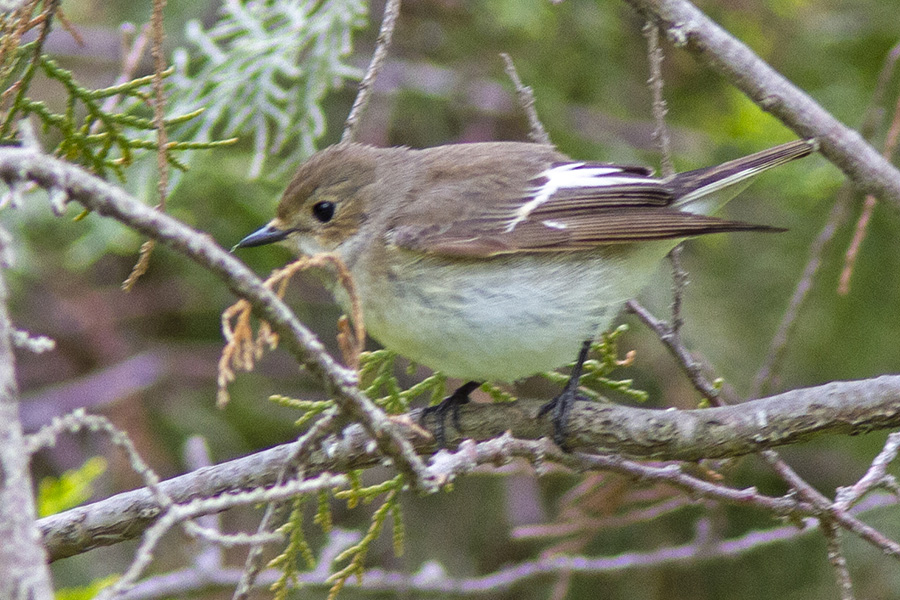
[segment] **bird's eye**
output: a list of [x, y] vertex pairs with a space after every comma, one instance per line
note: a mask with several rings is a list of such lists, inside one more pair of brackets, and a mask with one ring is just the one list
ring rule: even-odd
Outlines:
[[313, 216], [321, 222], [326, 223], [332, 219], [336, 208], [334, 203], [329, 201], [322, 201], [313, 205], [312, 210]]

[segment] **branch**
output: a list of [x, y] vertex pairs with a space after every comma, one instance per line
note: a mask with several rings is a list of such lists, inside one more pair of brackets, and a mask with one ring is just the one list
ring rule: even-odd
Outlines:
[[[572, 448], [589, 448], [664, 460], [694, 460], [738, 456], [768, 448], [803, 441], [818, 433], [856, 434], [881, 428], [900, 426], [900, 376], [885, 376], [870, 380], [832, 383], [814, 388], [801, 389], [735, 406], [685, 411], [640, 409], [607, 404], [580, 402], [571, 410]], [[71, 556], [99, 546], [112, 544], [139, 536], [157, 517], [159, 510], [150, 491], [139, 489], [39, 520], [45, 544], [52, 560]], [[197, 497], [213, 497], [226, 491], [273, 485], [295, 446], [288, 444], [161, 482], [160, 490], [179, 504]], [[509, 403], [470, 403], [460, 408], [460, 423], [467, 438], [484, 441], [510, 431], [513, 436], [535, 440], [552, 434], [552, 424], [535, 418], [542, 403], [539, 399]], [[360, 425], [354, 423], [309, 453], [302, 466], [306, 477], [313, 477], [327, 471], [335, 473], [377, 465], [381, 457]], [[648, 471], [636, 472], [625, 459], [592, 456], [560, 454], [555, 460], [573, 468], [614, 470], [646, 479], [656, 476]], [[417, 424], [419, 410], [390, 420], [420, 454], [434, 451], [434, 439]], [[459, 473], [435, 464], [428, 470], [431, 477], [445, 479]], [[455, 443], [461, 439], [458, 433], [448, 427], [448, 442]]]
[[900, 173], [854, 130], [842, 124], [804, 92], [767, 64], [748, 48], [686, 0], [625, 0], [640, 12], [652, 15], [676, 46], [684, 47], [704, 63], [722, 75], [765, 111], [770, 112], [803, 138], [815, 138], [819, 141], [822, 153], [837, 166], [863, 190], [890, 202], [896, 209], [900, 209]]
[[524, 85], [509, 54], [501, 52], [500, 56], [504, 60], [506, 73], [510, 78], [514, 85], [521, 109], [525, 112], [530, 127], [529, 138], [532, 142], [547, 145], [552, 145], [552, 142], [537, 113], [533, 89]]
[[[367, 569], [357, 580], [348, 581], [345, 588], [418, 597], [427, 595], [494, 596], [526, 582], [564, 573], [595, 575], [670, 565], [690, 565], [717, 558], [743, 556], [763, 546], [791, 541], [816, 531], [815, 519], [807, 519], [800, 526], [788, 525], [763, 531], [754, 531], [739, 537], [711, 542], [707, 540], [642, 552], [623, 553], [615, 556], [555, 555], [517, 563], [485, 575], [469, 577], [453, 577], [438, 563], [426, 561], [416, 573], [392, 571], [376, 568]], [[142, 582], [123, 596], [124, 600], [149, 600], [176, 596], [181, 598], [204, 590], [232, 588], [240, 577], [240, 570], [224, 567], [213, 570], [192, 568], [157, 576]], [[298, 583], [306, 589], [327, 589], [332, 585], [329, 581], [330, 570], [318, 568], [298, 575]], [[270, 570], [263, 573], [256, 585], [262, 590], [282, 575], [279, 571]], [[348, 545], [357, 539], [339, 530], [336, 537]], [[323, 557], [316, 564], [330, 564]]]
[[345, 123], [344, 130], [342, 135], [341, 142], [350, 142], [354, 140], [361, 118], [367, 106], [372, 93], [372, 89], [384, 63], [392, 41], [393, 34], [400, 11], [401, 0], [389, 0], [385, 3], [383, 20], [377, 39], [376, 47], [366, 72], [359, 86], [358, 92]]
[[4, 148], [0, 151], [0, 181], [9, 182], [11, 191], [19, 181], [33, 181], [57, 196], [61, 194], [104, 216], [109, 216], [142, 233], [177, 250], [219, 277], [233, 293], [251, 303], [257, 316], [269, 323], [292, 355], [322, 382], [329, 397], [333, 398], [347, 417], [362, 424], [385, 456], [390, 457], [414, 486], [430, 491], [435, 489], [434, 483], [427, 479], [423, 463], [406, 440], [397, 434], [384, 412], [357, 389], [357, 372], [345, 369], [335, 362], [315, 335], [301, 323], [286, 304], [240, 261], [216, 244], [211, 237], [143, 204], [122, 190], [72, 164], [28, 149]]
[[[19, 414], [19, 398], [12, 344], [13, 329], [7, 313], [7, 294], [5, 281], [0, 274], [0, 535], [4, 541], [0, 546], [0, 598], [28, 598], [36, 600], [49, 600], [54, 597], [45, 549], [40, 546], [36, 524], [36, 513], [29, 464], [30, 457], [26, 450]], [[10, 236], [5, 230], [0, 230], [0, 263], [7, 268]]]

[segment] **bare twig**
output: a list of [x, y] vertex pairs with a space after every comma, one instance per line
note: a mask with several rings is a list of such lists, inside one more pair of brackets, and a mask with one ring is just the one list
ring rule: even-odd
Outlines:
[[[163, 48], [164, 37], [163, 16], [166, 0], [154, 0], [151, 21], [152, 46], [151, 51], [154, 62], [154, 76], [152, 85], [154, 96], [154, 108], [153, 121], [157, 134], [157, 170], [159, 179], [157, 185], [158, 203], [156, 208], [161, 211], [165, 210], [168, 191], [169, 167], [167, 158], [168, 146], [167, 133], [165, 125], [165, 99], [163, 86], [166, 63]], [[153, 239], [144, 242], [141, 246], [138, 260], [128, 277], [122, 284], [123, 291], [131, 291], [138, 280], [148, 270], [151, 256], [156, 243]]]
[[672, 269], [672, 293], [673, 297], [671, 307], [671, 319], [670, 330], [673, 337], [673, 342], [678, 345], [682, 345], [680, 333], [684, 323], [682, 312], [683, 297], [684, 291], [688, 283], [688, 275], [682, 265], [681, 259], [683, 250], [683, 244], [679, 244], [672, 249], [668, 256]]
[[[863, 208], [858, 220], [854, 235], [845, 255], [845, 265], [840, 278], [838, 293], [842, 295], [848, 295], [850, 288], [850, 281], [860, 248], [866, 236], [868, 225], [874, 211], [877, 200], [873, 194], [867, 194]], [[895, 101], [895, 108], [892, 121], [885, 141], [882, 155], [890, 162], [895, 151], [900, 133], [900, 97]]]
[[[701, 363], [697, 361], [691, 353], [680, 341], [680, 337], [673, 330], [672, 326], [654, 316], [644, 307], [635, 300], [630, 300], [626, 305], [628, 311], [634, 314], [651, 329], [675, 357], [678, 363], [694, 386], [712, 405], [720, 405], [720, 390], [714, 386], [704, 374]], [[678, 305], [673, 301], [673, 309]], [[677, 293], [672, 300], [679, 298]]]
[[[679, 243], [668, 253], [672, 269], [673, 283], [672, 288], [671, 323], [667, 324], [651, 318], [651, 314], [633, 300], [627, 307], [654, 330], [667, 347], [673, 352], [698, 390], [712, 403], [716, 405], [723, 404], [718, 391], [706, 378], [700, 365], [682, 343], [680, 332], [683, 325], [683, 319], [681, 311], [684, 291], [688, 280], [687, 272], [682, 268], [681, 259], [683, 245]], [[663, 53], [659, 41], [659, 27], [649, 19], [642, 29], [647, 42], [648, 59], [650, 75], [647, 83], [651, 90], [653, 119], [655, 124], [653, 138], [658, 147], [662, 176], [669, 177], [675, 173], [671, 152], [671, 142], [665, 119], [667, 112], [667, 107], [663, 94], [664, 82], [662, 72]]]
[[[196, 435], [190, 437], [186, 442], [182, 453], [185, 464], [189, 470], [194, 471], [209, 467], [214, 464], [210, 455], [208, 445], [203, 437]], [[198, 541], [200, 546], [193, 559], [194, 567], [200, 570], [222, 568], [225, 564], [225, 553], [222, 545], [201, 537]], [[209, 531], [221, 534], [221, 517], [217, 514], [204, 514], [196, 518], [197, 525]]]
[[[280, 485], [287, 480], [292, 472], [302, 476], [307, 475], [307, 469], [303, 461], [307, 459], [321, 440], [339, 424], [337, 410], [331, 410], [321, 418], [296, 442], [292, 445], [291, 452], [287, 459], [279, 468], [276, 479], [276, 485]], [[263, 550], [262, 543], [251, 546], [245, 561], [245, 565], [240, 580], [233, 593], [233, 600], [241, 600], [247, 597], [264, 566], [262, 554]], [[257, 528], [257, 535], [269, 532], [282, 507], [282, 503], [270, 502]]]
[[[45, 550], [40, 543], [37, 528], [32, 479], [29, 470], [29, 458], [19, 416], [19, 400], [11, 338], [13, 333], [6, 306], [7, 294], [5, 281], [0, 270], [0, 441], [0, 537], [3, 541], [0, 548], [0, 598], [33, 598], [37, 600], [51, 600], [54, 596]], [[9, 239], [4, 230], [1, 242], [4, 246]], [[0, 252], [6, 252], [7, 248], [0, 248]]]
[[895, 459], [900, 449], [900, 433], [895, 432], [889, 435], [883, 449], [873, 461], [864, 476], [855, 484], [848, 488], [838, 488], [835, 505], [842, 510], [847, 510], [860, 500], [863, 496], [876, 487], [886, 487], [892, 490], [897, 495], [899, 491], [896, 479], [887, 473], [887, 468]]
[[[531, 581], [564, 574], [576, 574], [586, 576], [619, 573], [630, 570], [683, 564], [690, 565], [725, 557], [739, 557], [765, 546], [792, 541], [816, 532], [816, 520], [811, 518], [803, 521], [801, 526], [787, 525], [763, 531], [754, 531], [739, 537], [702, 544], [694, 542], [679, 546], [665, 547], [643, 552], [626, 553], [613, 556], [562, 555], [548, 556], [507, 566], [488, 574], [470, 577], [454, 577], [435, 562], [424, 563], [418, 572], [393, 571], [376, 568], [368, 569], [357, 581], [347, 581], [346, 589], [420, 597], [437, 595], [466, 597], [493, 596]], [[123, 600], [151, 600], [176, 596], [181, 597], [209, 589], [227, 589], [234, 586], [241, 573], [236, 569], [202, 571], [192, 568], [150, 578], [123, 596]], [[319, 568], [312, 572], [299, 574], [298, 583], [308, 590], [329, 589], [330, 570]], [[261, 588], [274, 582], [282, 573], [269, 569], [262, 574], [256, 587]], [[350, 532], [338, 531], [340, 550], [354, 543], [359, 539]], [[328, 546], [321, 552], [317, 565], [329, 564], [333, 551]]]
[[[201, 515], [219, 512], [235, 506], [243, 506], [288, 499], [301, 494], [314, 493], [320, 490], [346, 486], [349, 480], [345, 475], [324, 474], [312, 479], [299, 481], [295, 480], [267, 489], [259, 488], [247, 491], [240, 491], [213, 498], [194, 500], [185, 504], [174, 505], [148, 529], [136, 554], [136, 558], [129, 567], [113, 585], [102, 590], [96, 597], [100, 600], [115, 597], [134, 586], [137, 579], [151, 562], [153, 550], [163, 535], [175, 525]], [[234, 536], [231, 541], [237, 544], [257, 543], [258, 539], [254, 536]], [[269, 540], [274, 541], [281, 537], [269, 535]]]
[[825, 537], [828, 549], [827, 552], [828, 558], [834, 570], [837, 582], [841, 595], [841, 600], [854, 600], [855, 597], [853, 592], [851, 579], [845, 556], [840, 544], [840, 530], [830, 519], [821, 519], [820, 526]]
[[393, 32], [400, 12], [401, 0], [388, 0], [385, 5], [383, 18], [373, 55], [367, 70], [359, 86], [359, 90], [345, 124], [341, 142], [350, 142], [354, 140], [360, 121], [369, 101], [375, 81], [381, 69], [391, 44]]
[[841, 226], [846, 222], [853, 194], [853, 186], [847, 185], [840, 190], [826, 222], [810, 248], [808, 261], [791, 297], [788, 306], [774, 335], [763, 363], [755, 375], [750, 394], [751, 399], [758, 397], [766, 391], [766, 386], [771, 383], [776, 373], [776, 369], [784, 352], [803, 303], [812, 287], [821, 264], [825, 249]]
[[888, 538], [874, 528], [864, 523], [839, 507], [804, 480], [772, 450], [766, 450], [761, 455], [777, 474], [793, 488], [801, 498], [813, 505], [823, 514], [834, 520], [835, 524], [853, 532], [860, 537], [882, 550], [884, 554], [900, 560], [900, 544]]
[[676, 174], [672, 161], [670, 136], [665, 121], [667, 107], [663, 94], [664, 81], [662, 75], [663, 52], [659, 42], [659, 27], [651, 21], [647, 21], [642, 29], [648, 45], [648, 58], [650, 74], [648, 81], [652, 97], [652, 112], [656, 126], [652, 137], [658, 146], [661, 164], [661, 173], [664, 178]]
[[549, 135], [545, 129], [537, 113], [534, 96], [532, 88], [524, 85], [520, 77], [510, 56], [506, 53], [499, 54], [504, 60], [507, 74], [513, 82], [521, 108], [523, 109], [528, 119], [530, 128], [529, 133], [529, 138], [536, 143], [548, 145], [552, 144]]

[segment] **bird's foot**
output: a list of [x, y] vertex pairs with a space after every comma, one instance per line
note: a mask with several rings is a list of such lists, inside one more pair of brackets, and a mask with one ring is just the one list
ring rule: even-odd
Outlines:
[[421, 412], [420, 421], [424, 426], [430, 416], [434, 418], [434, 436], [439, 448], [444, 448], [446, 444], [446, 419], [448, 414], [452, 416], [453, 424], [456, 429], [461, 432], [461, 428], [459, 416], [459, 410], [461, 406], [469, 402], [469, 394], [480, 386], [481, 382], [470, 381], [459, 387], [449, 396], [436, 405], [427, 407]]
[[550, 414], [554, 429], [553, 438], [554, 442], [562, 449], [568, 453], [569, 449], [565, 442], [566, 438], [569, 433], [568, 426], [569, 416], [576, 400], [588, 400], [588, 398], [582, 395], [577, 393], [577, 388], [567, 386], [557, 397], [543, 405], [538, 412], [538, 418]]

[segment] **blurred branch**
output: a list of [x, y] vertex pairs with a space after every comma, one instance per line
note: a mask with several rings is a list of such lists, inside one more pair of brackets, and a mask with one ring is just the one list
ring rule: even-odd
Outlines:
[[652, 15], [675, 45], [686, 49], [733, 84], [764, 110], [771, 113], [802, 137], [819, 139], [822, 153], [837, 166], [863, 190], [891, 203], [895, 209], [900, 210], [900, 173], [854, 130], [842, 124], [804, 92], [762, 60], [742, 42], [735, 38], [686, 0], [626, 0], [642, 14]]
[[[29, 468], [30, 458], [25, 449], [25, 442], [19, 416], [19, 399], [12, 343], [13, 329], [7, 313], [7, 294], [5, 281], [0, 270], [0, 532], [3, 542], [0, 547], [0, 598], [27, 598], [37, 600], [50, 600], [54, 597], [46, 552], [39, 542], [33, 486]], [[8, 265], [10, 236], [3, 229], [0, 233], [0, 262], [5, 269]]]
[[[417, 572], [412, 573], [374, 568], [366, 570], [356, 583], [347, 582], [346, 589], [399, 594], [428, 595], [439, 594], [467, 596], [496, 595], [535, 578], [571, 573], [594, 575], [669, 565], [690, 565], [718, 558], [742, 556], [763, 546], [792, 540], [815, 531], [815, 519], [807, 519], [800, 525], [787, 525], [767, 530], [750, 532], [742, 536], [725, 540], [696, 540], [684, 545], [661, 548], [645, 552], [635, 552], [606, 557], [578, 555], [558, 555], [520, 562], [485, 575], [470, 577], [454, 577], [435, 562], [425, 562]], [[211, 570], [190, 568], [150, 578], [123, 596], [123, 600], [145, 600], [186, 595], [213, 588], [228, 589], [234, 586], [240, 574], [240, 570], [224, 568]], [[311, 572], [300, 574], [298, 580], [305, 589], [328, 589], [330, 571], [320, 567]], [[327, 555], [332, 554], [335, 543], [347, 545], [353, 542], [352, 532], [336, 531], [331, 535], [332, 541], [323, 550], [317, 564], [328, 567]], [[262, 574], [256, 586], [263, 588], [274, 581], [281, 573], [271, 570]]]
[[854, 196], [854, 188], [847, 183], [838, 192], [826, 223], [820, 231], [810, 248], [808, 261], [796, 286], [777, 330], [770, 343], [768, 351], [762, 365], [758, 370], [754, 378], [749, 397], [754, 399], [766, 391], [772, 389], [782, 355], [786, 349], [789, 337], [792, 332], [801, 308], [813, 284], [823, 259], [825, 249], [839, 229], [845, 223], [850, 211], [851, 202]]
[[[813, 388], [801, 389], [735, 406], [691, 411], [639, 409], [606, 404], [579, 402], [571, 413], [571, 447], [600, 449], [660, 460], [693, 460], [742, 455], [770, 447], [800, 442], [817, 433], [855, 433], [900, 425], [900, 376], [886, 376], [871, 380], [833, 383]], [[40, 520], [45, 543], [53, 560], [136, 537], [153, 521], [158, 511], [152, 496], [147, 490], [135, 490]], [[162, 482], [160, 489], [177, 503], [196, 497], [211, 497], [229, 490], [272, 485], [291, 454], [292, 445], [285, 445]], [[470, 403], [460, 409], [460, 422], [466, 437], [485, 441], [509, 431], [513, 436], [535, 440], [552, 435], [552, 425], [535, 417], [543, 401], [531, 400], [496, 404]], [[309, 452], [302, 464], [304, 475], [309, 478], [327, 471], [334, 473], [373, 466], [382, 459], [360, 424], [354, 424], [325, 439], [322, 445]], [[545, 459], [575, 468], [612, 470], [647, 479], [655, 475], [623, 468], [621, 464], [638, 465], [622, 458], [563, 454], [549, 446], [543, 450]], [[417, 424], [418, 410], [407, 415], [391, 418], [392, 423], [421, 454], [434, 451], [434, 439]], [[459, 472], [444, 468], [437, 457], [428, 474], [434, 478], [447, 478]], [[462, 437], [448, 428], [448, 442], [456, 444]], [[488, 465], [496, 458], [482, 457]], [[540, 443], [518, 439], [515, 443]], [[470, 460], [467, 467], [483, 462]], [[456, 457], [467, 456], [462, 448]]]
[[[868, 225], [874, 212], [877, 201], [874, 195], [868, 194], [865, 199], [862, 212], [859, 216], [853, 238], [845, 254], [845, 262], [837, 292], [842, 295], [847, 295], [850, 290], [850, 280], [852, 276], [860, 248], [867, 235]], [[900, 96], [895, 101], [893, 118], [885, 140], [882, 155], [888, 162], [893, 158], [900, 135]]]

